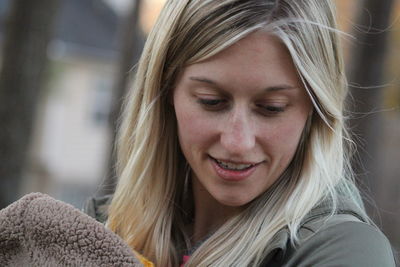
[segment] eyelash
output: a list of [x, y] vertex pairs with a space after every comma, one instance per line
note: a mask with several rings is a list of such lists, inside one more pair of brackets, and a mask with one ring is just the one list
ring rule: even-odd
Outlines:
[[[213, 111], [218, 111], [223, 109], [224, 108], [223, 104], [224, 104], [228, 101], [221, 99], [198, 99], [198, 102], [208, 110]], [[262, 109], [261, 110], [260, 112], [264, 115], [274, 115], [285, 111], [285, 107], [277, 106], [266, 106], [259, 104], [256, 106]]]
[[209, 107], [216, 108], [218, 105], [223, 103], [227, 101], [220, 99], [198, 99], [198, 102], [204, 106]]

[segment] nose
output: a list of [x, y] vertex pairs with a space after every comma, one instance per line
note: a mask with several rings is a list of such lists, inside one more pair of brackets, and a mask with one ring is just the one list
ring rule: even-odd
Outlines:
[[225, 150], [233, 156], [242, 156], [254, 148], [256, 140], [255, 130], [249, 116], [245, 110], [241, 110], [237, 109], [232, 111], [229, 115], [229, 117], [226, 122], [223, 126], [220, 139], [222, 145]]

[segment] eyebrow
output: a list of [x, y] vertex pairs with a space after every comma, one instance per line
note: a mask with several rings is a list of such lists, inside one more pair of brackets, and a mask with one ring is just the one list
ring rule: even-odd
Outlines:
[[[279, 91], [284, 90], [297, 89], [298, 87], [293, 86], [285, 84], [280, 84], [282, 85], [276, 85], [265, 88], [264, 91]], [[202, 77], [190, 76], [189, 78], [190, 80], [204, 83], [209, 84], [214, 86], [219, 87], [217, 82], [212, 80], [208, 78]]]

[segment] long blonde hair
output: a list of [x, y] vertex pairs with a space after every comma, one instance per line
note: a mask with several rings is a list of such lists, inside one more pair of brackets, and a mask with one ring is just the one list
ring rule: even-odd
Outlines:
[[212, 56], [253, 32], [259, 30], [265, 30], [279, 37], [288, 50], [314, 106], [314, 113], [308, 120], [294, 158], [283, 174], [271, 188], [249, 204], [243, 212], [227, 222], [201, 245], [193, 254], [186, 266], [240, 266], [257, 265], [263, 260], [266, 249], [277, 232], [286, 227], [290, 233], [292, 242], [296, 242], [298, 229], [302, 220], [310, 210], [323, 200], [329, 200], [332, 205], [331, 215], [335, 213], [339, 195], [353, 201], [363, 211], [358, 192], [354, 186], [349, 161], [348, 145], [350, 141], [346, 131], [343, 113], [343, 104], [347, 91], [347, 87], [335, 19], [334, 7], [330, 0], [168, 0], [146, 42], [137, 70], [135, 79], [126, 102], [118, 140], [118, 171], [119, 179], [114, 196], [109, 208], [107, 226], [126, 240], [131, 247], [161, 266], [178, 266], [182, 252], [189, 243], [184, 228], [193, 211], [185, 180], [187, 165], [178, 145], [175, 113], [168, 101], [178, 72], [187, 65], [201, 61]]

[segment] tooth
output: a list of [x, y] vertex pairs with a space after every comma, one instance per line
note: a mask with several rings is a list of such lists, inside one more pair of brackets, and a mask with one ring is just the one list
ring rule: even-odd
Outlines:
[[226, 169], [237, 170], [242, 170], [250, 167], [253, 164], [237, 164], [226, 162], [224, 162], [217, 160], [217, 163], [221, 165], [222, 167]]

